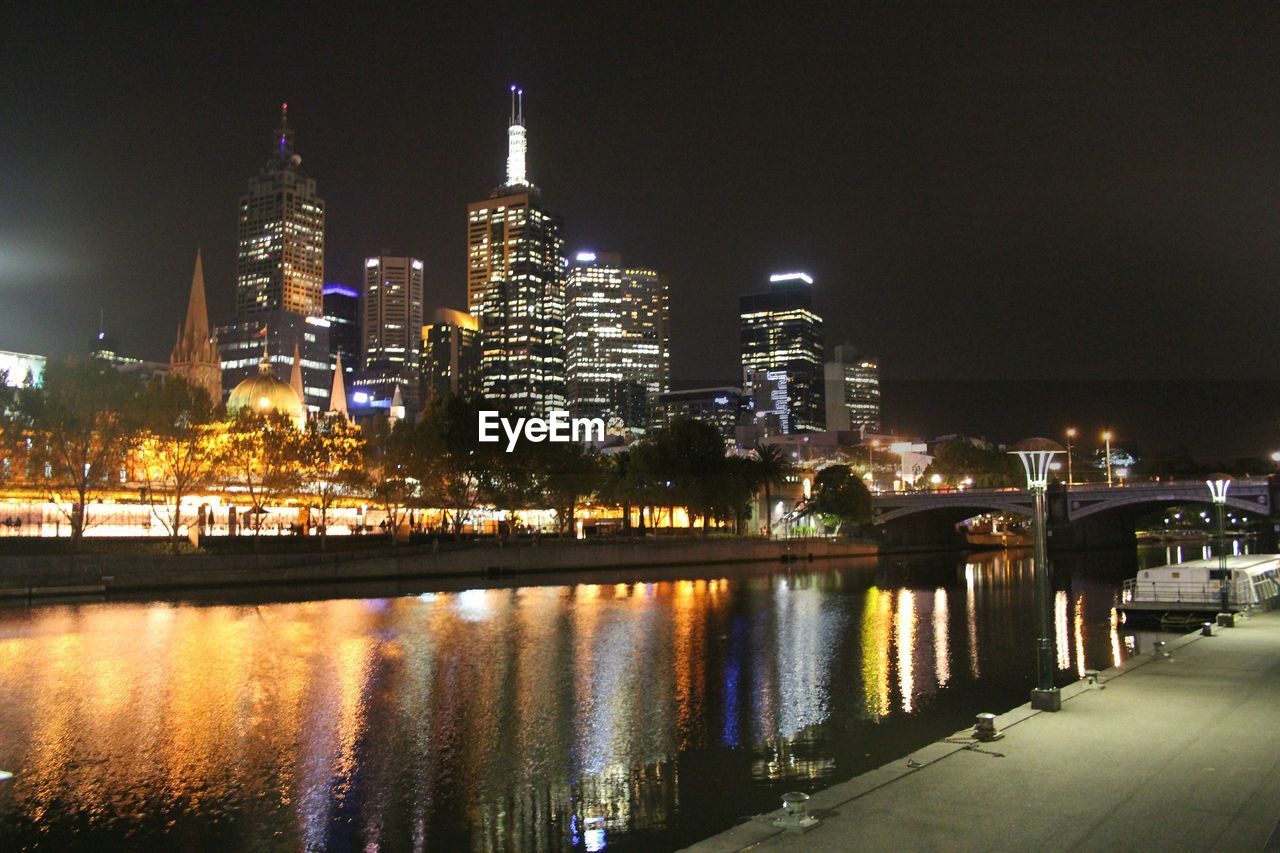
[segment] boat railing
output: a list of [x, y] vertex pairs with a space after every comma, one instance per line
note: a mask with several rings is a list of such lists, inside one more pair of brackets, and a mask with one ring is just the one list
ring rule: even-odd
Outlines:
[[1134, 579], [1124, 581], [1122, 592], [1122, 602], [1154, 602], [1215, 604], [1221, 601], [1221, 589], [1218, 581], [1149, 581]]

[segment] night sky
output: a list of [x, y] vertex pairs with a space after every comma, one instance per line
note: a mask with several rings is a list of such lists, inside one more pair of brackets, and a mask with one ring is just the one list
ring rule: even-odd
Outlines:
[[[525, 87], [531, 177], [566, 222], [569, 249], [616, 250], [671, 277], [673, 373], [678, 380], [725, 381], [738, 374], [736, 296], [763, 286], [771, 270], [809, 270], [830, 345], [848, 340], [883, 358], [888, 425], [929, 435], [967, 430], [1015, 440], [1014, 429], [1053, 434], [1071, 420], [1089, 431], [1107, 424], [1149, 450], [1183, 441], [1205, 453], [1260, 453], [1280, 430], [1275, 377], [1280, 309], [1280, 8], [1039, 3], [1006, 15], [975, 16], [960, 8], [911, 15], [837, 7], [758, 13], [745, 3], [719, 15], [654, 11], [650, 4], [555, 6], [526, 3], [512, 9], [461, 3], [407, 15], [285, 13], [261, 3], [245, 18], [186, 11], [149, 19], [51, 4], [9, 13], [0, 51], [0, 349], [82, 355], [103, 310], [124, 353], [165, 360], [184, 309], [195, 248], [203, 247], [211, 316], [222, 322], [232, 313], [237, 198], [269, 154], [281, 100], [289, 102], [297, 149], [327, 204], [327, 281], [355, 283], [363, 256], [385, 250], [425, 258], [428, 306], [464, 307], [465, 204], [484, 197], [503, 178], [508, 84]], [[1005, 381], [1043, 378], [1080, 390], [1028, 401]], [[949, 393], [944, 379], [988, 383], [986, 392]], [[1092, 396], [1089, 383], [1105, 380], [1111, 395]], [[1200, 387], [1183, 400], [1168, 388]]]

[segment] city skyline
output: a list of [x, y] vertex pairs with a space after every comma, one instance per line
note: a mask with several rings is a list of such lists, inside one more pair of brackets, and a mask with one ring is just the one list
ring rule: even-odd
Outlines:
[[[664, 32], [673, 60], [647, 80], [640, 58], [617, 50], [621, 33], [599, 30], [577, 58], [553, 52], [548, 26], [518, 15], [489, 22], [489, 32], [462, 25], [438, 64], [348, 80], [355, 51], [321, 37], [307, 48], [333, 53], [332, 66], [303, 76], [288, 61], [301, 47], [248, 60], [245, 70], [217, 78], [197, 63], [166, 81], [129, 59], [130, 36], [97, 40], [92, 13], [73, 23], [48, 57], [11, 53], [14, 75], [42, 82], [17, 95], [11, 131], [0, 133], [11, 166], [1, 210], [0, 285], [12, 308], [0, 325], [8, 350], [77, 353], [105, 307], [107, 328], [130, 355], [163, 359], [196, 247], [203, 249], [211, 318], [232, 314], [235, 198], [262, 159], [262, 141], [282, 100], [327, 204], [326, 283], [356, 284], [362, 258], [384, 248], [425, 258], [427, 309], [465, 306], [459, 210], [488, 191], [504, 164], [501, 94], [512, 80], [526, 86], [537, 155], [528, 172], [566, 219], [567, 251], [603, 246], [643, 259], [672, 278], [672, 377], [707, 385], [736, 375], [732, 299], [772, 270], [803, 266], [821, 282], [814, 299], [833, 336], [881, 356], [887, 399], [901, 382], [974, 378], [1267, 380], [1275, 346], [1260, 324], [1271, 311], [1269, 282], [1280, 271], [1267, 192], [1276, 109], [1231, 85], [1237, 77], [1273, 78], [1266, 51], [1277, 18], [1259, 12], [1248, 29], [1185, 9], [1155, 22], [1130, 9], [1077, 17], [1064, 12], [1022, 10], [1001, 20], [937, 15], [928, 24], [891, 13], [866, 14], [837, 53], [822, 13], [807, 21], [728, 15], [722, 28], [746, 39], [778, 35], [758, 67], [731, 60], [730, 40], [706, 42], [673, 21], [639, 19], [630, 35]], [[165, 50], [206, 56], [233, 46], [231, 21], [179, 32]], [[133, 96], [125, 103], [105, 84], [53, 65], [61, 50], [84, 49], [86, 68], [117, 67]], [[68, 206], [46, 179], [71, 162], [84, 191]], [[450, 69], [444, 58], [469, 49], [490, 63]], [[23, 288], [40, 288], [40, 304], [14, 303]], [[556, 20], [576, 33], [592, 31], [592, 21]], [[1217, 64], [1180, 61], [1199, 52], [1221, 57]], [[1223, 329], [1211, 348], [1201, 343], [1205, 329]], [[730, 209], [732, 226], [707, 228]], [[410, 74], [422, 86], [405, 99]]]

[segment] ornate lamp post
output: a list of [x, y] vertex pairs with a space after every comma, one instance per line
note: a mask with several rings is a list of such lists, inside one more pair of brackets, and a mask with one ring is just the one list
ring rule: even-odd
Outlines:
[[1034, 575], [1037, 618], [1037, 686], [1031, 692], [1031, 705], [1035, 710], [1058, 711], [1061, 707], [1060, 692], [1054, 684], [1056, 665], [1053, 632], [1053, 607], [1047, 558], [1046, 523], [1047, 510], [1045, 494], [1052, 458], [1064, 449], [1055, 442], [1042, 438], [1032, 438], [1019, 443], [1010, 451], [1018, 456], [1024, 468], [1028, 487], [1033, 499]]
[[1221, 612], [1228, 613], [1230, 581], [1226, 564], [1225, 508], [1227, 493], [1231, 480], [1225, 474], [1214, 479], [1206, 480], [1212, 502], [1215, 508], [1219, 557], [1219, 566], [1218, 571], [1221, 594]]
[[1112, 477], [1112, 459], [1110, 441], [1111, 443], [1112, 433], [1109, 429], [1102, 434], [1103, 439], [1104, 437], [1106, 458], [1107, 486], [1111, 487], [1113, 482]]

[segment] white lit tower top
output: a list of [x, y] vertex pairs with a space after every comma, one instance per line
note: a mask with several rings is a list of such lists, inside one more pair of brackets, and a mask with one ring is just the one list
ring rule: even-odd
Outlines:
[[508, 133], [508, 144], [507, 173], [505, 187], [532, 187], [527, 178], [526, 164], [527, 146], [527, 132], [523, 118], [523, 90], [513, 84], [510, 88], [511, 96], [511, 109]]

